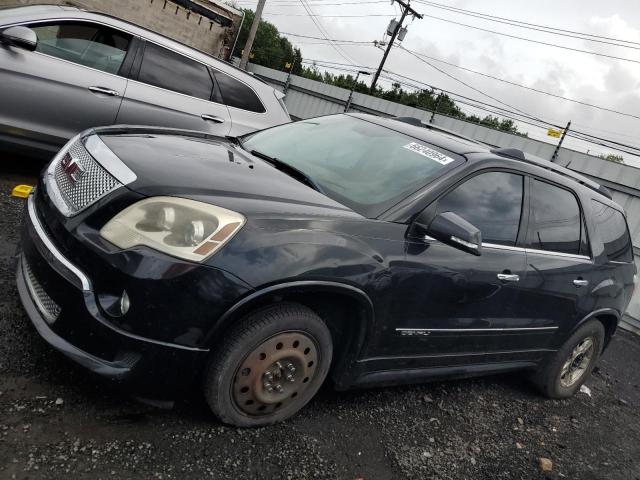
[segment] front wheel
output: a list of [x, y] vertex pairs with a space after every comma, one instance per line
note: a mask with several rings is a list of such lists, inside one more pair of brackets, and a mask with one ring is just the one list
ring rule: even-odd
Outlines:
[[597, 320], [590, 320], [579, 328], [534, 376], [533, 380], [543, 394], [550, 398], [560, 399], [570, 397], [579, 389], [593, 369], [603, 349], [605, 337], [605, 331], [602, 323]]
[[249, 427], [267, 425], [286, 419], [298, 412], [315, 394], [326, 377], [332, 359], [332, 344], [330, 332], [321, 318], [308, 308], [297, 304], [277, 304], [255, 312], [246, 317], [226, 335], [223, 342], [213, 353], [204, 375], [204, 388], [206, 399], [213, 412], [225, 423], [242, 427]]

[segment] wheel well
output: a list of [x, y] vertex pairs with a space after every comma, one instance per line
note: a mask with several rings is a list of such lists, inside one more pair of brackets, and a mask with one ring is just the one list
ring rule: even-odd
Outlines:
[[618, 320], [616, 316], [612, 314], [598, 314], [595, 318], [602, 323], [605, 329], [605, 342], [604, 347], [606, 348], [615, 332], [618, 324]]
[[215, 333], [215, 338], [219, 339], [242, 318], [257, 310], [282, 302], [298, 303], [311, 309], [325, 322], [330, 331], [333, 343], [333, 356], [331, 369], [329, 374], [335, 382], [339, 382], [341, 377], [351, 360], [355, 359], [364, 343], [366, 334], [369, 330], [373, 314], [371, 306], [365, 299], [347, 292], [332, 290], [327, 291], [310, 289], [294, 290], [288, 291], [276, 291], [257, 298], [233, 312], [232, 316], [225, 321]]

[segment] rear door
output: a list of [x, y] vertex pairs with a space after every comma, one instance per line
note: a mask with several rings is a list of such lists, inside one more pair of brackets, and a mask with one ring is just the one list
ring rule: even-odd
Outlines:
[[114, 124], [128, 80], [122, 76], [126, 56], [132, 41], [131, 35], [106, 26], [86, 21], [58, 21], [26, 24], [38, 35], [37, 49], [33, 52], [13, 47], [0, 46], [0, 132], [28, 142], [38, 142], [38, 146], [56, 149], [68, 139], [85, 128]]
[[[532, 319], [543, 319], [549, 322], [561, 332], [571, 329], [575, 322], [594, 308], [594, 298], [590, 293], [593, 287], [594, 263], [591, 256], [582, 206], [577, 196], [570, 190], [543, 180], [531, 178], [530, 220], [527, 235], [527, 274], [523, 286], [523, 300], [527, 306], [527, 314]], [[553, 344], [553, 338], [548, 338], [549, 346]]]
[[231, 131], [233, 135], [240, 135], [289, 121], [283, 114], [280, 120], [275, 113], [277, 112], [267, 112], [263, 103], [256, 92], [247, 84], [229, 75], [218, 70], [212, 69], [214, 75], [218, 86], [218, 94], [221, 102], [227, 105], [232, 119], [232, 129]]
[[195, 130], [223, 136], [229, 134], [231, 123], [228, 108], [223, 104], [212, 101], [214, 94], [214, 79], [209, 67], [183, 55], [150, 42], [146, 42], [141, 62], [137, 60], [116, 123], [142, 125], [154, 125]]

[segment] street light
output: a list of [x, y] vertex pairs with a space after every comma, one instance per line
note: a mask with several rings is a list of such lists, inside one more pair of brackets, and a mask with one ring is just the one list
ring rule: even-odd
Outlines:
[[356, 86], [357, 85], [360, 74], [365, 75], [370, 75], [370, 72], [364, 71], [360, 70], [362, 71], [358, 71], [356, 77], [354, 81], [347, 101], [345, 107], [344, 112], [347, 113], [351, 105], [352, 101], [353, 94]]

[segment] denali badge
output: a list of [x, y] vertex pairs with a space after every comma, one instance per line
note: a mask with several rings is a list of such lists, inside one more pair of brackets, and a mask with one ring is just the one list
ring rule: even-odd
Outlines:
[[85, 172], [84, 168], [77, 160], [73, 158], [67, 153], [63, 158], [61, 162], [62, 169], [66, 173], [73, 184], [77, 183]]

